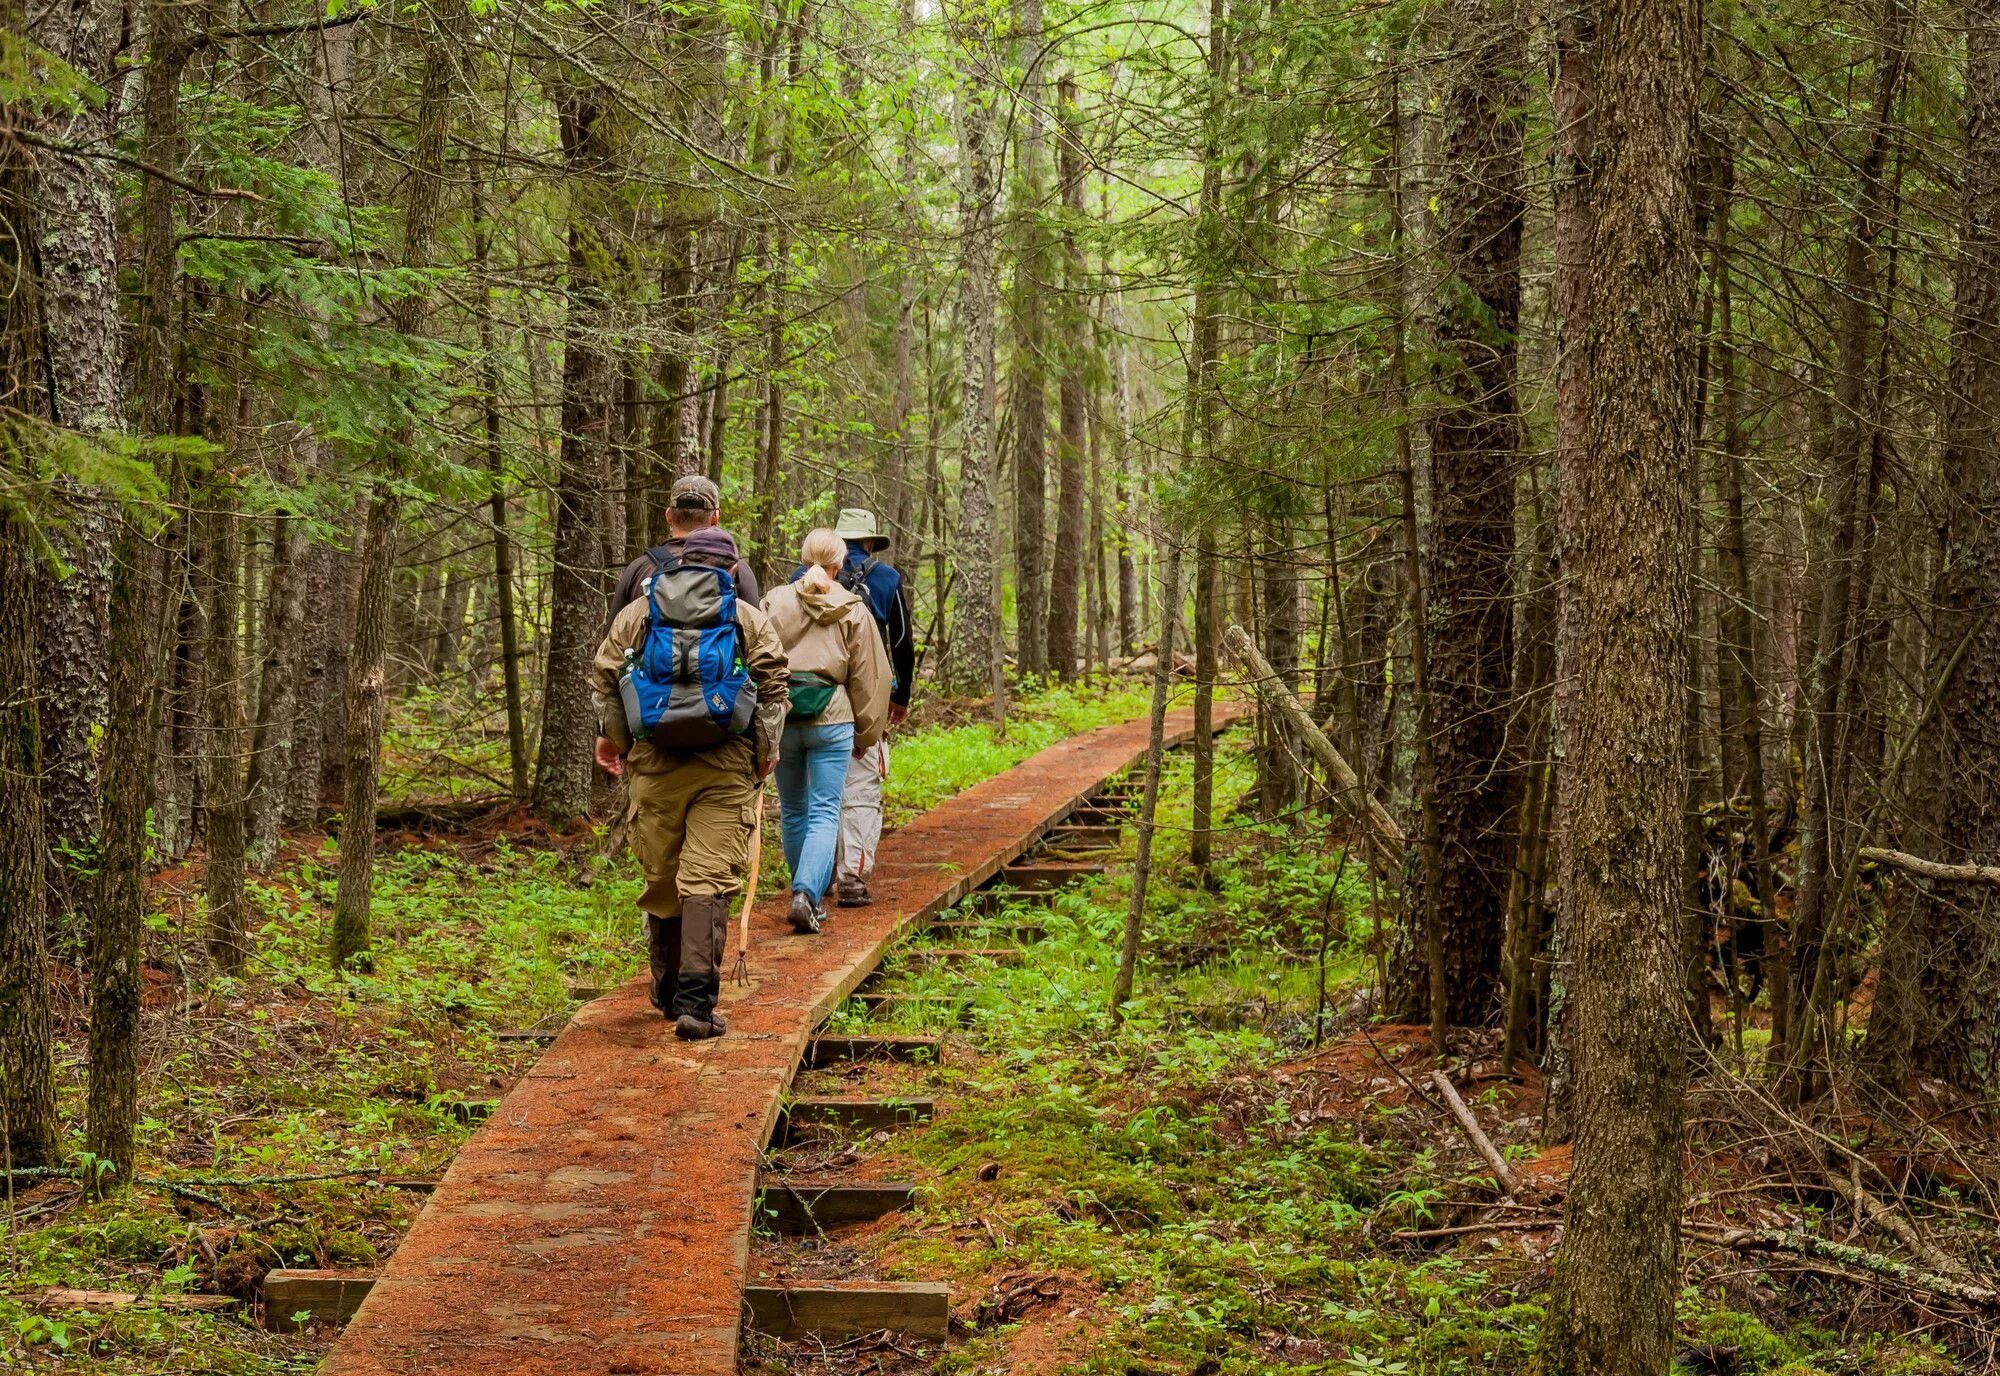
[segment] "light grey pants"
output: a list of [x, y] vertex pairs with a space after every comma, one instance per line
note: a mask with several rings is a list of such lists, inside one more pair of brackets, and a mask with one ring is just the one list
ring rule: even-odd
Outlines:
[[860, 755], [850, 758], [844, 785], [836, 874], [840, 877], [866, 879], [872, 871], [883, 828], [883, 788], [889, 765], [889, 748], [885, 739]]

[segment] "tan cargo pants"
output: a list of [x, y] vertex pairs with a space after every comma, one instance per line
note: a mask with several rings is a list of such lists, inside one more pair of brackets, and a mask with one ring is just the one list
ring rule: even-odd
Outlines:
[[754, 785], [747, 764], [717, 763], [699, 755], [677, 762], [661, 773], [634, 773], [630, 780], [631, 842], [647, 883], [639, 904], [646, 913], [663, 918], [679, 917], [685, 895], [731, 895], [741, 890], [747, 866], [749, 838], [754, 821]]
[[687, 1013], [712, 1016], [720, 987], [730, 897], [744, 886], [755, 797], [747, 752], [730, 752], [722, 762], [698, 755], [677, 762], [661, 773], [634, 773], [630, 781], [631, 841], [647, 883], [639, 903], [647, 916], [653, 1003], [670, 1016]]

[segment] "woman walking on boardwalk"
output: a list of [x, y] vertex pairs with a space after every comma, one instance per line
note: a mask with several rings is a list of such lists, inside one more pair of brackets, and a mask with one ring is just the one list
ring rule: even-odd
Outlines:
[[874, 747], [887, 727], [891, 677], [887, 653], [868, 604], [836, 581], [846, 555], [846, 543], [829, 528], [811, 530], [801, 545], [802, 577], [767, 594], [764, 607], [787, 652], [791, 671], [790, 704], [776, 774], [781, 805], [783, 847], [794, 890], [788, 918], [799, 933], [817, 933], [825, 919], [821, 901], [830, 883], [838, 839], [842, 792], [850, 758]]

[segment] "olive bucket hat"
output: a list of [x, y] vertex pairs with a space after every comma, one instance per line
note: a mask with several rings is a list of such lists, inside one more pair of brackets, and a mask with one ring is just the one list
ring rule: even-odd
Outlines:
[[855, 508], [845, 508], [840, 511], [834, 532], [844, 540], [861, 545], [865, 549], [880, 549], [888, 546], [891, 537], [879, 527], [875, 514], [867, 509]]

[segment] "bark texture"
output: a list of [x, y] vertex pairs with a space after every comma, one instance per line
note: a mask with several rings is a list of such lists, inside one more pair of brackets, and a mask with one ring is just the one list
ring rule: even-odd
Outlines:
[[574, 189], [568, 232], [570, 306], [565, 334], [562, 419], [556, 504], [549, 639], [535, 798], [536, 811], [547, 821], [564, 824], [588, 812], [591, 779], [592, 699], [586, 677], [590, 659], [603, 628], [604, 603], [598, 580], [597, 458], [609, 443], [608, 389], [610, 372], [601, 347], [606, 305], [595, 265], [605, 250], [597, 241], [594, 187], [606, 160], [604, 113], [596, 91], [569, 87], [558, 102], [565, 162]]
[[1550, 1376], [1666, 1376], [1673, 1353], [1682, 1188], [1683, 1066], [1679, 948], [1682, 846], [1684, 693], [1689, 664], [1696, 251], [1693, 194], [1700, 31], [1699, 0], [1608, 0], [1599, 9], [1592, 60], [1594, 93], [1588, 250], [1580, 365], [1588, 392], [1582, 450], [1564, 457], [1558, 529], [1566, 592], [1559, 609], [1556, 727], [1564, 769], [1557, 821], [1559, 901], [1567, 910], [1575, 1162], [1541, 1362]]
[[1086, 391], [1084, 374], [1091, 344], [1089, 321], [1082, 304], [1087, 287], [1077, 229], [1083, 219], [1083, 152], [1075, 122], [1075, 85], [1067, 79], [1059, 83], [1059, 186], [1064, 217], [1060, 240], [1063, 273], [1059, 399], [1057, 530], [1050, 572], [1046, 649], [1048, 670], [1065, 681], [1077, 676], [1079, 655], [1079, 602], [1089, 541], [1086, 526]]
[[994, 312], [997, 268], [994, 218], [996, 168], [993, 153], [994, 95], [984, 79], [974, 79], [959, 95], [961, 152], [960, 221], [961, 400], [960, 517], [957, 530], [956, 615], [942, 681], [950, 690], [963, 693], [990, 691], [999, 679], [1002, 653], [997, 568], [993, 449], [994, 391]]
[[1449, 54], [1435, 242], [1444, 264], [1435, 326], [1437, 403], [1431, 422], [1431, 518], [1426, 564], [1431, 722], [1434, 739], [1440, 880], [1435, 909], [1442, 928], [1447, 1023], [1481, 1026], [1496, 1022], [1501, 1010], [1499, 987], [1512, 840], [1509, 821], [1513, 782], [1506, 745], [1512, 665], [1515, 478], [1520, 442], [1515, 396], [1523, 195], [1524, 35], [1514, 0], [1453, 0], [1446, 14]]
[[[46, 528], [64, 569], [40, 569], [36, 678], [40, 691], [44, 819], [51, 858], [52, 927], [65, 945], [80, 950], [82, 917], [72, 918], [85, 904], [100, 818], [98, 763], [92, 733], [108, 716], [109, 624], [113, 513], [101, 494], [63, 483], [67, 510]], [[119, 298], [114, 163], [36, 151], [36, 237], [48, 408], [55, 423], [89, 436], [121, 431], [125, 356]], [[35, 8], [30, 18], [32, 40], [101, 86], [112, 82], [124, 8], [110, 0], [67, 0]], [[113, 114], [107, 100], [52, 114], [42, 132], [57, 143], [98, 147], [110, 139]]]
[[[1992, 610], [2000, 604], [2000, 2], [1968, 0], [1963, 218], [1956, 275], [1950, 384], [1945, 401], [1943, 466], [1949, 512], [1933, 599], [1937, 609], [1928, 679], [1940, 685], [1935, 727], [1920, 744], [1918, 798], [1927, 803], [1916, 848], [1927, 857], [1962, 864], [2000, 864], [2000, 618]], [[1875, 1077], [1896, 1094], [1912, 1070], [1934, 1076], [1985, 1099], [2000, 1092], [2000, 897], [1991, 886], [1914, 881], [1892, 901], [1867, 1049]]]

